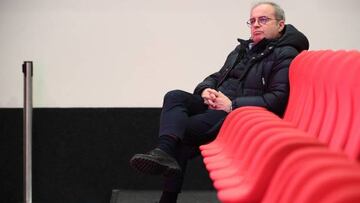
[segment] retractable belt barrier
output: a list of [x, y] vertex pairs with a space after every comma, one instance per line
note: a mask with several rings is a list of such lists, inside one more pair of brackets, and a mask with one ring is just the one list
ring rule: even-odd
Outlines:
[[24, 203], [32, 203], [32, 108], [33, 110], [32, 101], [32, 85], [33, 65], [32, 61], [25, 61], [22, 66], [22, 70], [24, 74], [24, 98], [23, 121], [23, 140], [24, 138], [23, 147], [24, 171]]

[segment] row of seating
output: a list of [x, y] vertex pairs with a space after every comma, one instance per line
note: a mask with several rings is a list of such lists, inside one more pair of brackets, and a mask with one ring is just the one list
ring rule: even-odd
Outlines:
[[216, 139], [210, 143], [199, 147], [206, 167], [217, 191], [219, 200], [226, 203], [257, 202], [276, 203], [280, 202], [315, 203], [321, 202], [334, 203], [360, 202], [360, 113], [360, 78], [360, 51], [341, 51], [321, 50], [319, 51], [304, 51], [295, 58], [291, 64], [289, 73], [290, 85], [290, 95], [288, 104], [284, 117], [280, 118], [264, 108], [251, 106], [238, 108], [228, 115]]

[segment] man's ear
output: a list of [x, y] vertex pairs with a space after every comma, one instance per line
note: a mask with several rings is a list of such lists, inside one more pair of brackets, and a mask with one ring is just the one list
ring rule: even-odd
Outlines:
[[282, 32], [285, 26], [285, 21], [284, 20], [280, 20], [278, 24], [279, 26], [278, 30], [280, 34], [281, 31]]

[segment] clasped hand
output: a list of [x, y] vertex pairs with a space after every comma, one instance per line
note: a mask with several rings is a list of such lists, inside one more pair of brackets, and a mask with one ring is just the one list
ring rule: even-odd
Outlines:
[[204, 100], [204, 103], [208, 105], [209, 109], [218, 110], [222, 110], [226, 112], [230, 112], [232, 109], [232, 103], [230, 99], [225, 95], [221, 92], [210, 88], [206, 88], [202, 93], [201, 95]]

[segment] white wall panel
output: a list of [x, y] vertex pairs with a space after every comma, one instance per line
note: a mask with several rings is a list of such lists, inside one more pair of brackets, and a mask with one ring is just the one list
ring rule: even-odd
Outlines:
[[[249, 38], [249, 30], [245, 23], [249, 16], [249, 10], [253, 1], [230, 0], [226, 1], [210, 0], [100, 0], [0, 0], [0, 108], [22, 107], [22, 80], [21, 65], [24, 60], [34, 60], [34, 107], [161, 107], [163, 93], [171, 89], [181, 89], [189, 91], [206, 76], [220, 68], [229, 52], [237, 45], [236, 37]], [[360, 33], [359, 15], [360, 2], [356, 0], [315, 0], [293, 1], [278, 0], [278, 3], [286, 10], [287, 22], [295, 25], [308, 36], [312, 49], [360, 49], [358, 37]]]

